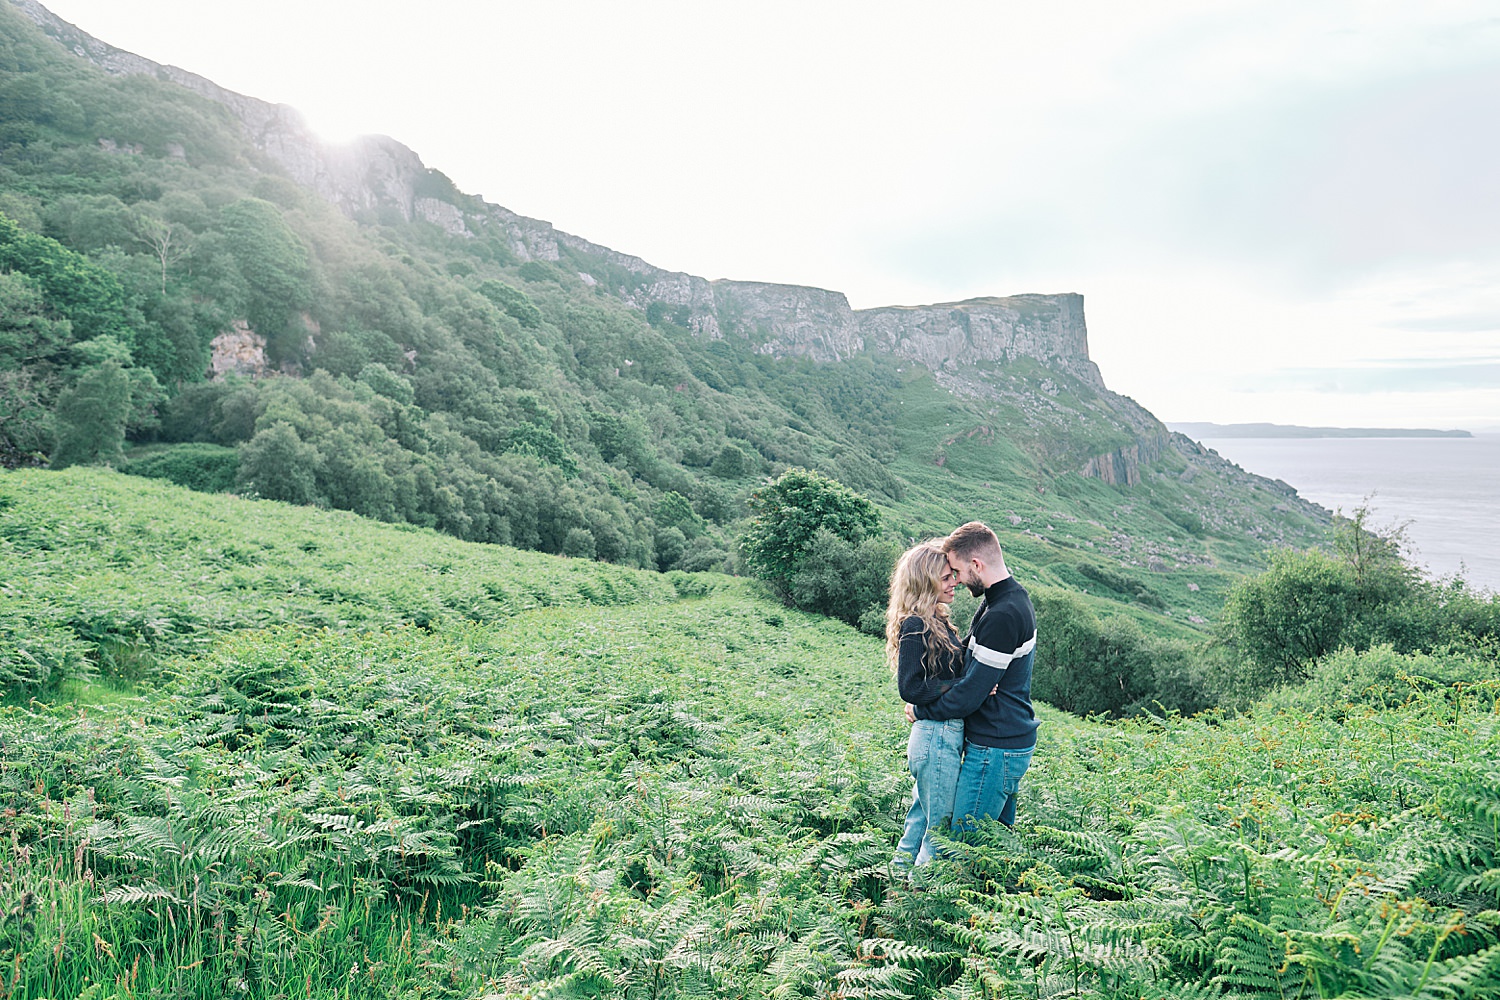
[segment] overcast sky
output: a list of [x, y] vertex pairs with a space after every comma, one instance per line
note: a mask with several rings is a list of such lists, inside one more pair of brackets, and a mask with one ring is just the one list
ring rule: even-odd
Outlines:
[[1033, 292], [1083, 293], [1093, 353], [1108, 383], [1165, 419], [1500, 429], [1500, 3], [1488, 2], [1041, 0], [1025, 3], [609, 2], [438, 0], [50, 0], [52, 11], [113, 45], [199, 73], [233, 90], [295, 107], [330, 140], [373, 131], [397, 137], [468, 192], [663, 267], [714, 277], [788, 282], [843, 290], [856, 308]]

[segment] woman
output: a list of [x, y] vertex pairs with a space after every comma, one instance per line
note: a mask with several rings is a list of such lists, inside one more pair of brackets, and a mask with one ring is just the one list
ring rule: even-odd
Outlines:
[[[947, 616], [957, 582], [938, 540], [915, 545], [900, 557], [892, 574], [887, 619], [887, 658], [903, 701], [914, 705], [934, 701], [962, 674], [963, 658], [957, 635]], [[914, 780], [913, 800], [897, 850], [896, 863], [901, 866], [927, 864], [934, 855], [932, 832], [951, 822], [955, 791], [964, 744], [964, 719], [919, 721], [913, 724], [908, 744], [907, 761]]]

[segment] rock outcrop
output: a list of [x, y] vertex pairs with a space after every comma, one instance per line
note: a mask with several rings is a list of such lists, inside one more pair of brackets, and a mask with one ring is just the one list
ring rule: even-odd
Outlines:
[[1129, 486], [1139, 485], [1142, 481], [1141, 468], [1158, 460], [1168, 446], [1168, 436], [1164, 429], [1160, 434], [1144, 436], [1131, 444], [1089, 459], [1079, 472], [1086, 477], [1097, 478], [1112, 485]]
[[894, 306], [857, 311], [860, 332], [869, 346], [915, 361], [933, 370], [980, 362], [1012, 362], [1021, 357], [1030, 357], [1050, 367], [1061, 369], [1102, 390], [1103, 382], [1097, 367], [1089, 358], [1082, 296], [1077, 294], [1025, 295], [1003, 298], [978, 298], [955, 303], [909, 307]]
[[230, 329], [217, 335], [211, 342], [210, 377], [217, 382], [231, 375], [250, 377], [261, 377], [267, 373], [266, 340], [250, 328], [245, 320], [236, 320]]

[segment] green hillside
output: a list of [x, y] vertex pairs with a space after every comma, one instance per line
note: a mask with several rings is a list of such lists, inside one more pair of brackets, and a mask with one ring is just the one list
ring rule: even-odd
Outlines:
[[665, 575], [469, 542], [335, 512], [209, 495], [100, 470], [0, 472], [0, 626], [5, 670], [46, 662], [65, 683], [15, 686], [0, 709], [0, 997], [469, 997], [905, 996], [924, 997], [1493, 996], [1500, 987], [1500, 918], [1496, 881], [1500, 678], [1492, 652], [1401, 656], [1387, 649], [1335, 655], [1311, 682], [1247, 713], [1102, 725], [1047, 709], [1016, 829], [990, 828], [912, 888], [888, 867], [906, 804], [905, 728], [879, 640], [766, 600], [750, 582], [711, 574]]
[[[416, 217], [371, 187], [358, 208], [294, 180], [230, 108], [173, 82], [171, 73], [112, 75], [74, 52], [109, 63], [108, 47], [53, 25], [55, 41], [12, 4], [0, 4], [0, 459], [6, 466], [103, 464], [188, 485], [341, 510], [481, 541], [656, 570], [735, 571], [748, 491], [792, 465], [817, 469], [875, 500], [893, 543], [942, 532], [976, 516], [995, 524], [1023, 576], [1080, 592], [1094, 607], [1130, 616], [1160, 636], [1200, 636], [1213, 622], [1232, 581], [1262, 566], [1268, 546], [1322, 544], [1328, 517], [1281, 485], [1250, 476], [1167, 431], [1140, 407], [1078, 376], [1023, 356], [939, 373], [870, 348], [832, 362], [775, 356], [750, 335], [709, 336], [705, 314], [650, 299], [650, 282], [681, 278], [559, 233], [549, 261], [520, 252], [500, 224], [511, 215], [464, 193], [389, 140], [357, 148], [409, 167]], [[1115, 485], [1081, 474], [1091, 461], [1139, 452], [1139, 482]], [[234, 354], [222, 336], [265, 363], [259, 376], [206, 380], [211, 363]], [[726, 330], [738, 314], [726, 304], [716, 319]], [[441, 223], [474, 216], [476, 231]]]

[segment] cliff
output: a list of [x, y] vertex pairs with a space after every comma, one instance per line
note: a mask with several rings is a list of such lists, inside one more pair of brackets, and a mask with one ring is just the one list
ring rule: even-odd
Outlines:
[[1089, 358], [1081, 294], [1037, 295], [1002, 298], [987, 297], [946, 304], [910, 307], [882, 307], [857, 312], [860, 331], [870, 346], [914, 361], [934, 370], [982, 362], [1009, 363], [1027, 356], [1058, 370], [1065, 371], [1102, 390], [1104, 383], [1097, 367]]
[[326, 144], [311, 132], [295, 109], [238, 94], [184, 69], [160, 64], [102, 42], [50, 12], [35, 0], [10, 0], [53, 39], [79, 57], [115, 75], [140, 74], [174, 82], [230, 110], [255, 148], [280, 170], [354, 218], [373, 212], [431, 224], [458, 238], [498, 232], [517, 259], [567, 263], [587, 284], [600, 285], [603, 274], [630, 276], [609, 281], [604, 290], [643, 311], [656, 301], [677, 311], [683, 325], [702, 337], [744, 337], [763, 353], [825, 361], [843, 360], [867, 348], [899, 356], [937, 371], [977, 362], [1008, 362], [1026, 356], [1103, 388], [1097, 367], [1089, 360], [1081, 295], [986, 298], [936, 305], [853, 311], [843, 293], [810, 287], [704, 278], [666, 270], [456, 191], [443, 175], [426, 167], [414, 150], [387, 136], [365, 136], [343, 145]]
[[[957, 394], [1010, 407], [1019, 416], [1010, 433], [1027, 447], [1081, 473], [1125, 486], [1141, 482], [1140, 466], [1154, 462], [1168, 445], [1165, 428], [1134, 401], [1110, 393], [1089, 354], [1082, 295], [1070, 294], [975, 298], [959, 302], [853, 310], [841, 292], [802, 286], [706, 278], [663, 269], [463, 193], [404, 144], [385, 136], [367, 136], [336, 146], [317, 138], [294, 109], [232, 92], [199, 75], [118, 49], [63, 21], [34, 0], [10, 2], [67, 50], [114, 75], [147, 75], [179, 85], [227, 109], [263, 161], [258, 168], [285, 174], [356, 220], [399, 220], [435, 226], [456, 240], [480, 237], [503, 244], [518, 261], [545, 261], [642, 312], [664, 309], [674, 324], [706, 339], [736, 338], [764, 355], [836, 362], [870, 350], [931, 369], [940, 385]], [[1042, 376], [1015, 363], [1027, 358], [1046, 369]], [[1058, 375], [1070, 376], [1079, 383], [1063, 392]], [[1097, 440], [1099, 451], [1078, 444]], [[99, 136], [102, 145], [117, 137]]]

